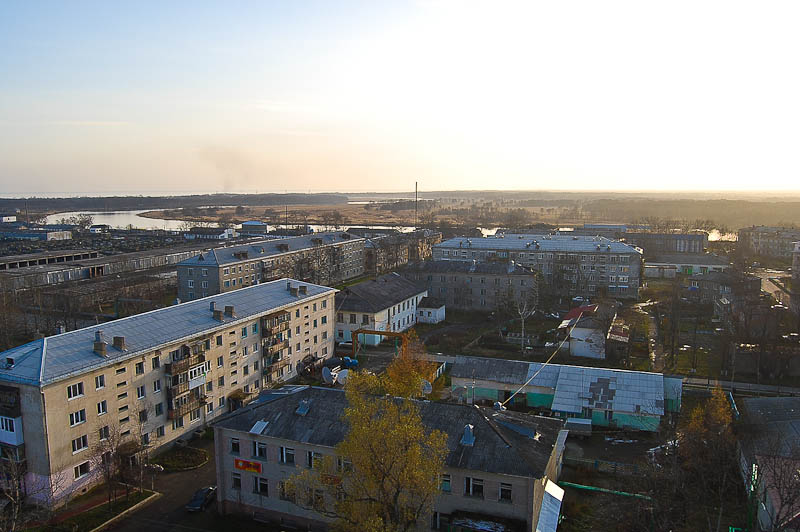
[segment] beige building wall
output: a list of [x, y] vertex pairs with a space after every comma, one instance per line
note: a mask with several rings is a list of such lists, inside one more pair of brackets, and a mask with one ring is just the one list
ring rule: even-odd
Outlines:
[[[287, 307], [291, 331], [290, 346], [275, 353], [281, 358], [280, 370], [266, 365], [261, 318], [274, 312], [266, 309], [260, 316], [223, 324], [207, 332], [122, 361], [109, 361], [109, 365], [82, 373], [38, 389], [32, 386], [20, 386], [25, 448], [30, 479], [40, 483], [49, 479], [58, 494], [83, 491], [98, 479], [97, 464], [100, 458], [92, 452], [106, 426], [111, 433], [146, 442], [150, 453], [192, 432], [229, 410], [230, 394], [239, 389], [247, 400], [254, 398], [262, 388], [297, 377], [297, 363], [309, 354], [318, 358], [329, 358], [333, 353], [334, 295], [332, 291]], [[173, 362], [172, 355], [185, 345], [208, 345], [203, 354], [204, 361], [193, 366], [203, 373], [193, 380], [204, 396], [204, 401], [187, 413], [171, 415], [170, 410], [177, 410], [166, 368]], [[68, 398], [69, 387], [81, 387], [82, 393]], [[88, 462], [88, 472], [77, 469]]]

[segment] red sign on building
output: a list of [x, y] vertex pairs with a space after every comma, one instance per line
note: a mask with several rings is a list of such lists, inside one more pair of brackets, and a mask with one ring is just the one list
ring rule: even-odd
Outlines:
[[260, 462], [251, 461], [240, 459], [234, 459], [234, 465], [236, 469], [249, 472], [258, 473], [262, 473], [262, 467]]

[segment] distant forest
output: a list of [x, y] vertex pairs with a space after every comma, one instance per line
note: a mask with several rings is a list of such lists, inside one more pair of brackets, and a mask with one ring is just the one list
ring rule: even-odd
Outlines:
[[725, 227], [734, 230], [753, 225], [790, 225], [800, 224], [800, 202], [784, 202], [729, 200], [685, 200], [629, 199], [605, 199], [585, 202], [582, 206], [582, 211], [592, 219], [625, 222], [641, 221], [651, 217], [666, 219], [694, 220], [698, 219], [713, 220], [717, 228]]
[[238, 205], [247, 206], [313, 204], [342, 204], [347, 202], [347, 196], [342, 194], [309, 194], [292, 193], [288, 194], [216, 194], [173, 196], [124, 196], [102, 197], [48, 198], [0, 199], [0, 212], [13, 212], [17, 209], [24, 212], [26, 208], [31, 212], [107, 211], [128, 210], [165, 209], [177, 207], [224, 206]]

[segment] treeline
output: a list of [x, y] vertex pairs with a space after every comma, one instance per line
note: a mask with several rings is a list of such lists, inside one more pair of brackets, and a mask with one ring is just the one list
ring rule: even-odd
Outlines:
[[33, 198], [0, 199], [0, 212], [13, 212], [17, 209], [24, 212], [26, 208], [31, 212], [59, 212], [78, 211], [166, 209], [178, 206], [186, 207], [243, 205], [248, 206], [314, 204], [344, 204], [349, 199], [344, 194], [312, 194], [290, 193], [288, 194], [216, 194], [169, 196], [111, 196], [107, 197]]
[[733, 200], [666, 200], [644, 199], [605, 199], [586, 202], [583, 206], [583, 211], [589, 214], [591, 218], [599, 220], [610, 220], [622, 222], [634, 222], [650, 217], [690, 220], [702, 219], [713, 220], [716, 224], [736, 229], [753, 225], [787, 225], [800, 223], [800, 202], [780, 202]]

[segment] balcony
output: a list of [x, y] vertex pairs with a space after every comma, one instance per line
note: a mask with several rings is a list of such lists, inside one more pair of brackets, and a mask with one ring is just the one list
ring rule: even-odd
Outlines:
[[168, 395], [170, 398], [174, 398], [189, 392], [190, 390], [190, 383], [188, 380], [179, 384], [174, 384], [168, 388]]
[[264, 357], [264, 365], [262, 373], [266, 376], [270, 374], [291, 363], [291, 359], [287, 358], [278, 359], [277, 355], [272, 357]]
[[289, 347], [289, 340], [282, 340], [284, 341], [270, 342], [264, 342], [262, 349], [265, 356], [275, 355], [279, 353], [283, 350]]
[[173, 407], [172, 405], [168, 410], [168, 419], [175, 419], [183, 416], [194, 410], [202, 407], [206, 402], [206, 397], [200, 394], [191, 396], [186, 403]]
[[201, 352], [173, 362], [165, 364], [165, 373], [168, 375], [176, 375], [188, 371], [190, 367], [201, 364], [201, 363], [205, 362], [205, 355]]

